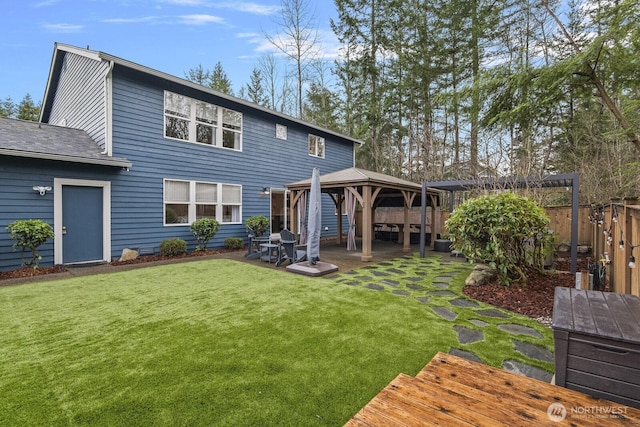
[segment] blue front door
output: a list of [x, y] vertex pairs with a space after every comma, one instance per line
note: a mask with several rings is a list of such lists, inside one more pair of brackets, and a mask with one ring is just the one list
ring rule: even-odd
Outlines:
[[63, 260], [64, 264], [104, 260], [103, 251], [103, 188], [99, 187], [64, 185], [62, 191], [62, 197], [63, 241], [62, 246]]

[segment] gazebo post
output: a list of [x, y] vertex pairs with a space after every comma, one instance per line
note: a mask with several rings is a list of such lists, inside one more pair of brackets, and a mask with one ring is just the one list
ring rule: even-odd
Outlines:
[[435, 240], [437, 236], [435, 225], [436, 223], [436, 210], [438, 203], [438, 197], [432, 194], [431, 199], [431, 230], [430, 249], [434, 251], [435, 245]]
[[410, 209], [417, 193], [413, 192], [402, 191], [404, 203], [403, 216], [403, 224], [404, 222], [403, 231], [403, 252], [407, 253], [411, 251], [410, 243]]
[[334, 200], [336, 201], [337, 221], [337, 227], [336, 236], [337, 244], [340, 245], [342, 244], [342, 231], [343, 227], [342, 222], [342, 214], [344, 202], [344, 195], [337, 194], [336, 198]]
[[371, 185], [362, 185], [363, 207], [363, 225], [362, 250], [361, 261], [368, 262], [372, 260], [372, 253], [371, 249], [372, 245], [372, 217], [373, 211]]

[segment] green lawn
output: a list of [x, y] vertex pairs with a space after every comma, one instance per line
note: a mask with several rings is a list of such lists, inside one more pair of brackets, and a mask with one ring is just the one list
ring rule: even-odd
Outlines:
[[[0, 288], [0, 426], [61, 425], [159, 425], [282, 426], [342, 425], [399, 373], [414, 375], [439, 351], [447, 351], [453, 346], [465, 348], [458, 343], [452, 324], [471, 325], [463, 309], [455, 322], [448, 322], [414, 298], [344, 284], [345, 274], [336, 279], [310, 278], [228, 260], [214, 259], [57, 281]], [[484, 329], [487, 340], [467, 346], [486, 362], [498, 366], [506, 359], [524, 360], [506, 334], [491, 325]], [[536, 327], [546, 338], [534, 342], [553, 349], [551, 331], [526, 318], [515, 316], [510, 321]], [[471, 266], [460, 264], [450, 286], [458, 292]], [[433, 273], [425, 274], [425, 287], [440, 270], [439, 258], [423, 260]]]

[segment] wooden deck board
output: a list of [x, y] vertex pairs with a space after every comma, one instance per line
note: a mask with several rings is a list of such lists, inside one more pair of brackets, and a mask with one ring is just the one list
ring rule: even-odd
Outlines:
[[[569, 413], [571, 408], [624, 407], [619, 404], [600, 399], [596, 399], [584, 394], [447, 354], [438, 353], [415, 378], [401, 373], [351, 419], [344, 425], [349, 427], [400, 426], [494, 426], [498, 425], [541, 426], [600, 426], [604, 423], [611, 426], [640, 424], [640, 409], [626, 408], [622, 418], [578, 417]], [[547, 412], [551, 403], [562, 403], [567, 411], [567, 417], [559, 422], [550, 418]]]

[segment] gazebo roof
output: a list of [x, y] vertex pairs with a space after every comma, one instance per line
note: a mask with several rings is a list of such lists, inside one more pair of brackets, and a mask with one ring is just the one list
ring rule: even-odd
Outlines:
[[[404, 190], [421, 191], [421, 185], [405, 180], [388, 175], [359, 168], [353, 167], [325, 174], [320, 176], [320, 181], [322, 190], [334, 188], [342, 188], [346, 186], [352, 186], [369, 185], [398, 190]], [[291, 190], [297, 190], [309, 188], [311, 183], [311, 178], [287, 184], [286, 187]], [[440, 194], [436, 191], [431, 192], [435, 194]]]

